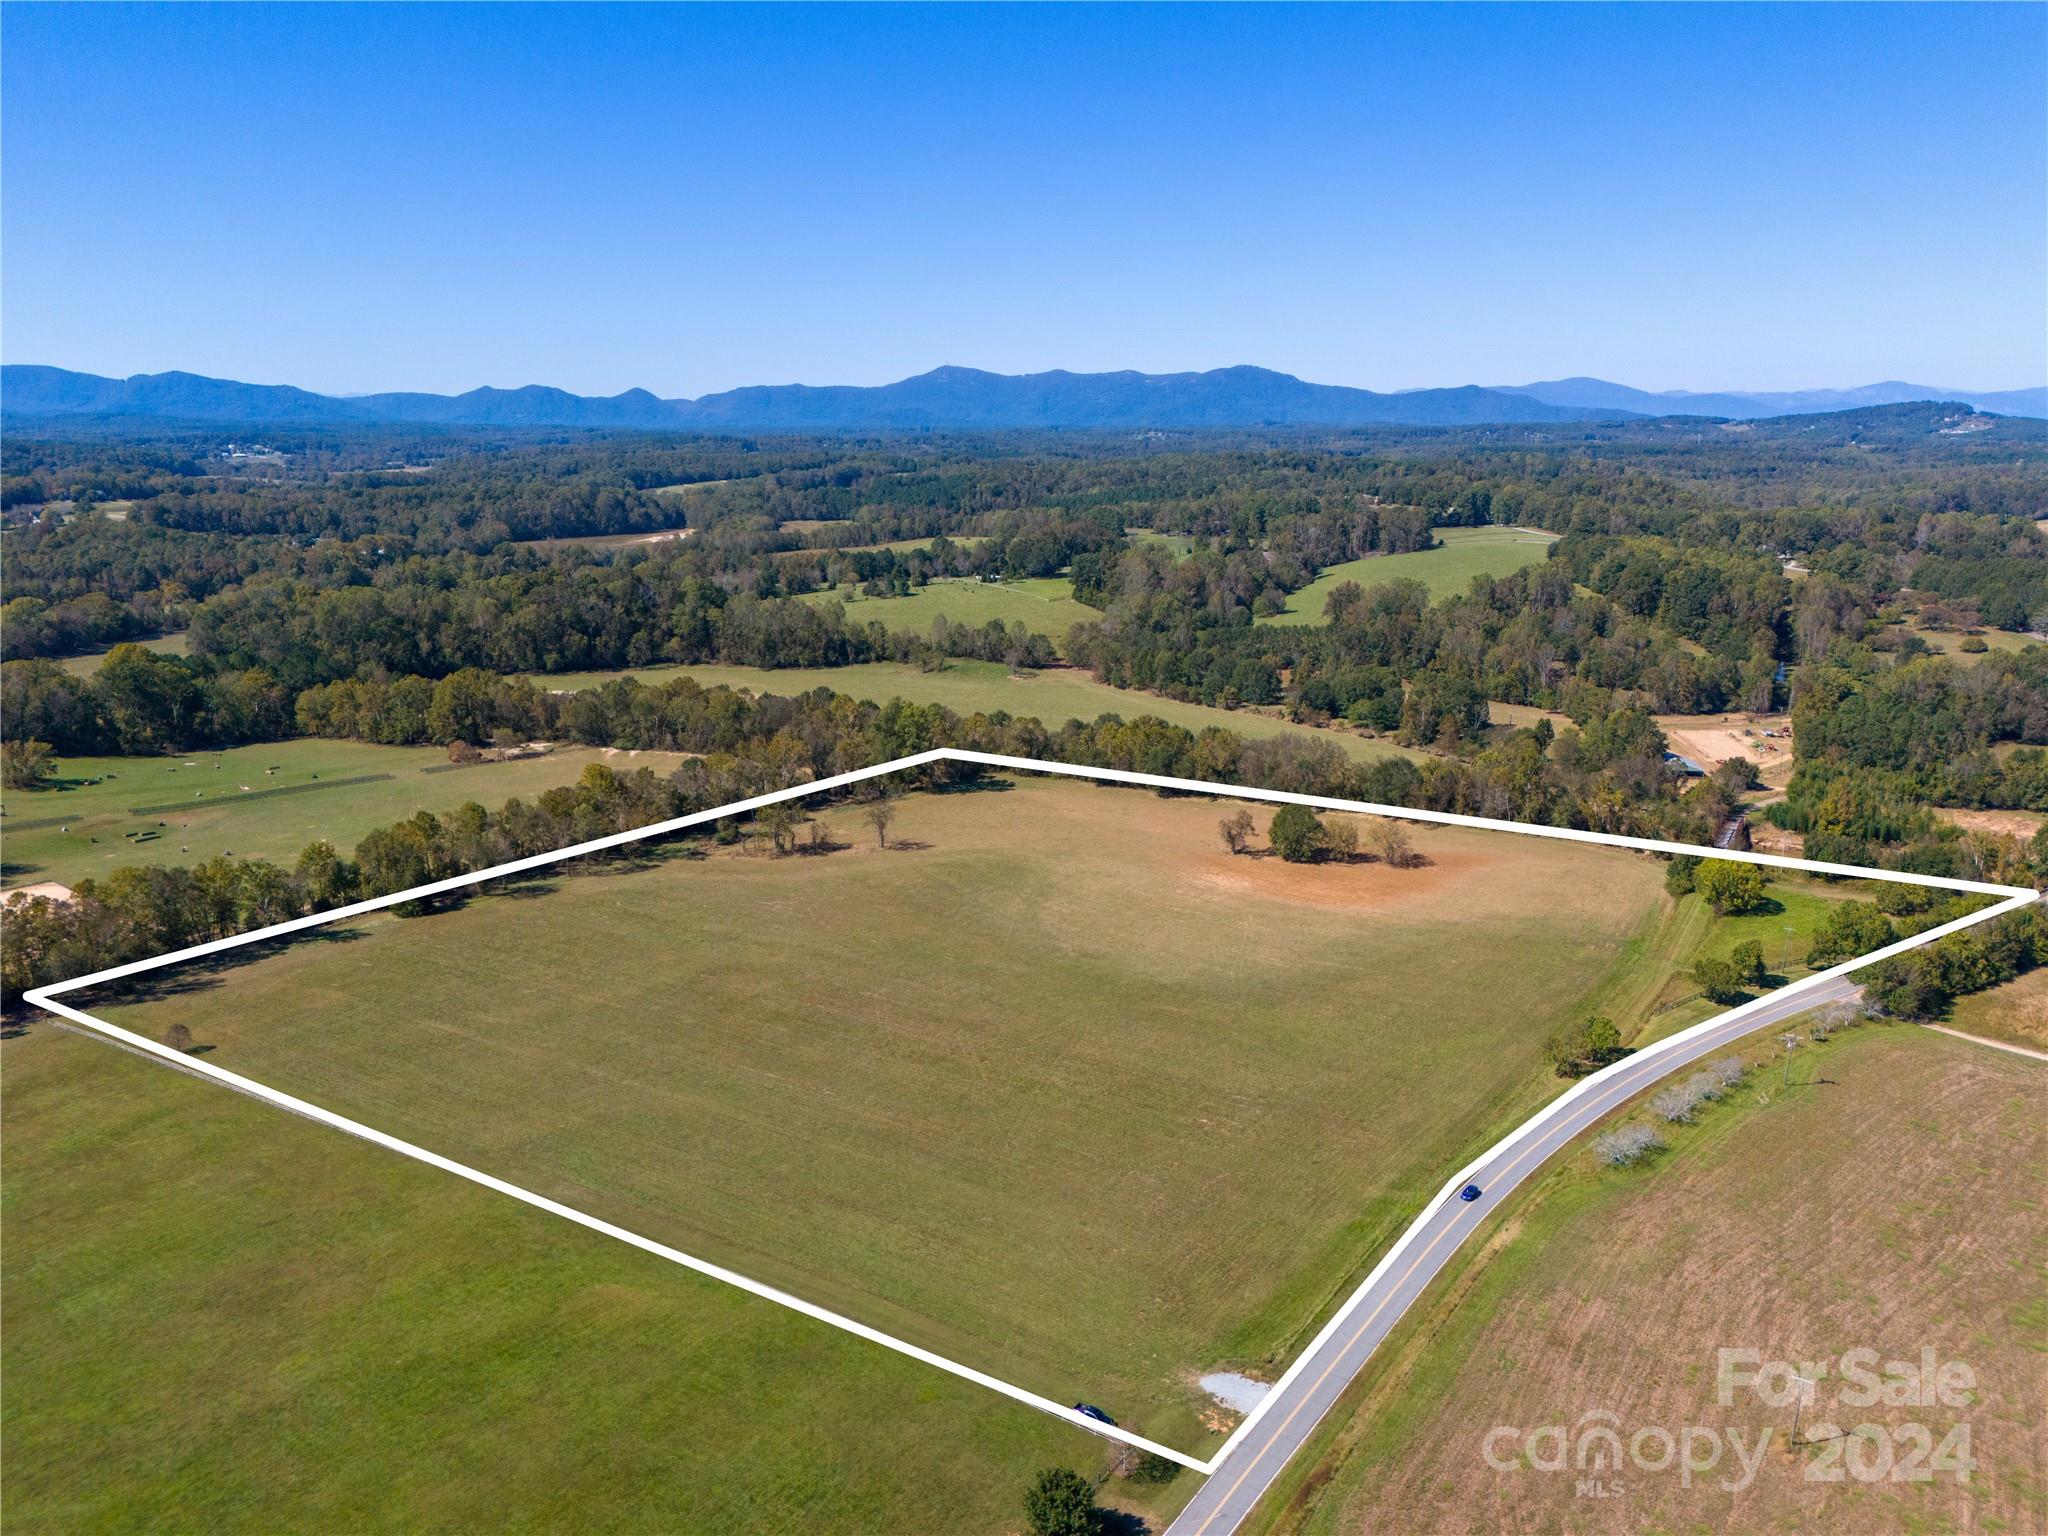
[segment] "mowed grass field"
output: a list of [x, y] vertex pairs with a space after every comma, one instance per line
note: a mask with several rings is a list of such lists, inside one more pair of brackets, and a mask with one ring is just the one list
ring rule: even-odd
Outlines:
[[[0, 1125], [4, 1212], [6, 1527], [16, 1533], [528, 1530], [998, 1533], [1017, 1529], [1023, 1488], [1042, 1465], [1102, 1468], [1100, 1441], [987, 1391], [424, 1166], [34, 1020], [0, 1045], [7, 1111]], [[1116, 1503], [1184, 1499], [1193, 1477], [1170, 1489], [1114, 1483]]]
[[497, 895], [424, 919], [383, 918], [141, 1001], [100, 1000], [102, 1015], [154, 1037], [183, 1022], [216, 1062], [1066, 1401], [1088, 1399], [1147, 1434], [1191, 1448], [1216, 1442], [1191, 1374], [1218, 1364], [1273, 1372], [1458, 1160], [1559, 1088], [1541, 1043], [1613, 967], [1618, 949], [1665, 901], [1655, 863], [1617, 851], [1456, 829], [1416, 829], [1426, 868], [1300, 866], [1224, 854], [1216, 804], [1047, 780], [901, 801], [895, 849], [877, 850], [852, 807], [827, 813], [843, 851], [777, 860], [722, 851]]
[[1150, 714], [1196, 733], [1213, 725], [1253, 738], [1288, 736], [1333, 742], [1349, 756], [1362, 761], [1394, 755], [1422, 761], [1425, 755], [1387, 740], [1336, 729], [1315, 729], [1249, 710], [1226, 710], [1102, 684], [1082, 669], [1054, 668], [1027, 675], [1013, 674], [1000, 663], [954, 659], [936, 673], [901, 663], [873, 663], [842, 667], [771, 669], [709, 664], [660, 666], [619, 671], [534, 674], [531, 679], [542, 688], [580, 691], [627, 675], [651, 684], [686, 674], [705, 687], [723, 686], [788, 697], [819, 687], [881, 704], [895, 698], [947, 707], [962, 715], [1004, 712], [1019, 718], [1034, 718], [1054, 728], [1071, 719], [1090, 721], [1109, 713], [1130, 721]]
[[1483, 575], [1498, 579], [1544, 559], [1556, 535], [1535, 530], [1507, 527], [1445, 528], [1434, 530], [1441, 546], [1411, 553], [1373, 556], [1327, 568], [1308, 586], [1290, 594], [1285, 611], [1258, 619], [1259, 624], [1319, 625], [1325, 622], [1324, 606], [1330, 591], [1347, 580], [1369, 587], [1401, 580], [1420, 580], [1428, 586], [1433, 601], [1465, 592], [1474, 576]]
[[845, 603], [848, 620], [862, 624], [879, 622], [892, 631], [928, 635], [935, 619], [943, 616], [952, 623], [977, 629], [996, 619], [1007, 625], [1020, 624], [1058, 644], [1075, 624], [1099, 620], [1102, 614], [1073, 598], [1071, 582], [1065, 576], [985, 583], [972, 578], [943, 578], [901, 597], [864, 597], [857, 588], [841, 588], [804, 594], [802, 601], [821, 603], [836, 600]]
[[346, 854], [367, 833], [425, 810], [446, 812], [470, 800], [493, 806], [574, 782], [589, 762], [605, 762], [622, 772], [644, 765], [666, 774], [682, 760], [677, 754], [569, 748], [530, 758], [452, 767], [443, 749], [390, 747], [356, 742], [304, 739], [181, 756], [62, 758], [58, 787], [6, 792], [0, 799], [5, 887], [55, 880], [66, 885], [130, 864], [192, 864], [225, 853], [290, 864], [307, 843], [324, 837]]
[[[1670, 1148], [1641, 1168], [1601, 1169], [1585, 1146], [1501, 1212], [1483, 1239], [1440, 1279], [1299, 1458], [1247, 1529], [1294, 1532], [1639, 1531], [2038, 1531], [2048, 1525], [2048, 1447], [2040, 1423], [2048, 1308], [2048, 1075], [2044, 1065], [1906, 1025], [1869, 1025], [1799, 1052], [1789, 1089], [1771, 1063], [1692, 1127], [1666, 1130]], [[1834, 1441], [1836, 1482], [1808, 1478], [1830, 1468], [1819, 1447], [1789, 1450], [1790, 1411], [1738, 1390], [1727, 1407], [1718, 1402], [1719, 1349], [1756, 1350], [1762, 1359], [1833, 1364], [1854, 1348], [1919, 1365], [1922, 1348], [1969, 1367], [1977, 1380], [1966, 1406], [1851, 1404], [1838, 1371], [1821, 1378], [1801, 1428], [1924, 1425], [1937, 1445], [1958, 1422], [1970, 1425], [1971, 1481], [1862, 1480], [1844, 1468], [1885, 1466], [1868, 1435], [1856, 1451]], [[1626, 1443], [1643, 1427], [1708, 1427], [1723, 1436], [1720, 1466], [1689, 1478], [1624, 1462], [1608, 1472], [1497, 1470], [1483, 1458], [1488, 1431], [1563, 1425], [1569, 1447], [1603, 1411]], [[1751, 1449], [1767, 1427], [1774, 1437], [1747, 1487], [1724, 1437], [1735, 1429]], [[1579, 1497], [1580, 1476], [1623, 1485], [1607, 1497]]]

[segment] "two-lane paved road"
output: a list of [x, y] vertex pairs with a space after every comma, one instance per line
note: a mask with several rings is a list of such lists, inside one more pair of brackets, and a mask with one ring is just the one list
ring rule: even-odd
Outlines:
[[1212, 1476], [1169, 1529], [1168, 1536], [1225, 1536], [1235, 1531], [1381, 1343], [1452, 1255], [1509, 1193], [1551, 1157], [1598, 1120], [1661, 1079], [1739, 1039], [1813, 1008], [1858, 997], [1860, 989], [1851, 978], [1840, 977], [1782, 998], [1772, 996], [1679, 1047], [1654, 1056], [1629, 1058], [1552, 1122], [1525, 1126], [1524, 1133], [1503, 1144], [1469, 1179], [1484, 1191], [1477, 1201], [1447, 1200], [1413, 1227], [1393, 1262], [1358, 1291], [1260, 1409], [1249, 1433], [1223, 1459]]

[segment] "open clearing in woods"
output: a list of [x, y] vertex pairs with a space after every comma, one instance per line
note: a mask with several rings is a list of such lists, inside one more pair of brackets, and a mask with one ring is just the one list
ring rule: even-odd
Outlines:
[[[1665, 1128], [1670, 1148], [1642, 1167], [1605, 1170], [1583, 1146], [1514, 1202], [1436, 1283], [1291, 1468], [1250, 1528], [1308, 1532], [1817, 1530], [1845, 1533], [1952, 1530], [2040, 1530], [2048, 1521], [2048, 1444], [2039, 1432], [2048, 1300], [2048, 1066], [1909, 1026], [1870, 1024], [1798, 1053], [1788, 1089], [1772, 1061], [1691, 1127]], [[1875, 1425], [1900, 1439], [1788, 1451], [1790, 1411], [1740, 1390], [1725, 1408], [1717, 1400], [1718, 1349], [1753, 1349], [1765, 1360], [1836, 1362], [1854, 1348], [1919, 1365], [1922, 1348], [1971, 1368], [1977, 1384], [1965, 1406], [1851, 1404], [1839, 1372], [1822, 1378], [1801, 1427]], [[1580, 1472], [1490, 1467], [1483, 1444], [1490, 1429], [1565, 1425], [1568, 1447], [1604, 1411], [1626, 1442], [1642, 1427], [1736, 1429], [1751, 1448], [1765, 1427], [1777, 1431], [1750, 1485], [1728, 1490], [1740, 1471], [1724, 1439], [1721, 1465], [1683, 1485], [1678, 1466], [1647, 1472], [1631, 1462], [1592, 1478], [1623, 1485], [1607, 1497], [1579, 1497]], [[1978, 1467], [1970, 1481], [1861, 1480], [1844, 1469], [1880, 1467], [1880, 1442], [1908, 1454], [1915, 1421], [1938, 1443], [1965, 1421]], [[1808, 1480], [1806, 1468], [1833, 1466], [1839, 1481]], [[1737, 1053], [1754, 1062], [1768, 1055], [1767, 1041]]]
[[963, 715], [1004, 712], [1018, 718], [1035, 718], [1054, 730], [1071, 718], [1091, 722], [1107, 713], [1129, 721], [1152, 715], [1196, 733], [1214, 725], [1252, 739], [1283, 737], [1330, 743], [1358, 761], [1398, 755], [1424, 761], [1426, 754], [1346, 729], [1321, 729], [1298, 725], [1251, 709], [1228, 710], [1099, 683], [1088, 671], [1063, 666], [1017, 675], [1000, 663], [953, 659], [937, 672], [891, 661], [838, 667], [769, 669], [715, 664], [666, 665], [616, 671], [532, 674], [536, 686], [565, 691], [582, 690], [628, 675], [652, 685], [686, 674], [704, 687], [725, 686], [790, 698], [819, 687], [880, 704], [896, 699], [943, 706]]
[[156, 996], [86, 1006], [151, 1037], [184, 1023], [212, 1061], [1052, 1396], [1100, 1403], [1132, 1429], [1193, 1451], [1215, 1443], [1216, 1421], [1189, 1378], [1217, 1364], [1272, 1372], [1460, 1159], [1559, 1090], [1542, 1041], [1622, 967], [1669, 964], [1665, 951], [1629, 944], [1667, 908], [1658, 863], [1620, 851], [1463, 829], [1415, 828], [1426, 867], [1300, 866], [1224, 853], [1215, 825], [1229, 804], [1026, 777], [1010, 787], [903, 799], [892, 849], [879, 851], [852, 806], [823, 814], [841, 852], [781, 859], [673, 850], [628, 868], [528, 882], [421, 919], [382, 915], [214, 974], [168, 971]]
[[1309, 585], [1291, 594], [1282, 613], [1258, 619], [1259, 624], [1318, 625], [1325, 623], [1325, 604], [1330, 592], [1345, 581], [1354, 581], [1367, 588], [1400, 580], [1419, 580], [1428, 587], [1433, 601], [1465, 592], [1475, 576], [1502, 577], [1545, 559], [1557, 535], [1533, 529], [1493, 526], [1476, 528], [1439, 528], [1434, 531], [1439, 544], [1430, 549], [1406, 553], [1372, 556], [1327, 568]]
[[643, 765], [666, 775], [683, 760], [678, 754], [581, 748], [455, 767], [444, 749], [397, 747], [347, 741], [303, 739], [216, 751], [144, 757], [64, 757], [54, 787], [5, 791], [0, 833], [5, 839], [4, 886], [54, 881], [69, 885], [126, 865], [199, 863], [224, 854], [290, 865], [309, 842], [325, 838], [346, 855], [364, 835], [425, 810], [443, 814], [470, 800], [494, 807], [515, 796], [531, 799], [550, 788], [573, 784], [588, 764], [601, 761], [623, 774]]
[[1022, 624], [1027, 631], [1043, 635], [1059, 646], [1073, 625], [1100, 620], [1103, 613], [1074, 599], [1070, 580], [1064, 576], [988, 582], [973, 578], [941, 578], [900, 597], [864, 597], [856, 586], [803, 594], [803, 601], [820, 604], [836, 600], [844, 604], [848, 623], [863, 625], [877, 621], [892, 632], [928, 635], [935, 620], [943, 616], [953, 625], [979, 629], [994, 619], [1008, 625]]

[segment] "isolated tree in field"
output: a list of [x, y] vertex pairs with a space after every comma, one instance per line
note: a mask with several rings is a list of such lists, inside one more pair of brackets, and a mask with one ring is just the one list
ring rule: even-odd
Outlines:
[[1749, 940], [1736, 945], [1731, 952], [1730, 959], [1743, 985], [1751, 987], [1761, 987], [1766, 983], [1768, 976], [1761, 943], [1755, 940]]
[[780, 856], [794, 850], [796, 843], [796, 829], [801, 820], [801, 813], [789, 802], [777, 802], [761, 809], [757, 816], [760, 827], [770, 840], [775, 854]]
[[1275, 851], [1287, 862], [1308, 862], [1314, 860], [1324, 847], [1325, 829], [1313, 812], [1304, 806], [1288, 805], [1280, 808], [1274, 815], [1268, 829], [1268, 838]]
[[889, 831], [896, 817], [896, 808], [890, 800], [883, 798], [871, 803], [865, 811], [863, 819], [875, 831], [879, 847], [887, 849]]
[[1706, 997], [1717, 1003], [1732, 1004], [1744, 999], [1744, 979], [1734, 959], [1707, 957], [1695, 963], [1691, 971], [1692, 979]]
[[1041, 1472], [1025, 1495], [1025, 1511], [1028, 1530], [1035, 1536], [1097, 1536], [1101, 1522], [1092, 1484], [1078, 1473], [1066, 1468], [1050, 1468]]
[[1415, 860], [1412, 842], [1405, 828], [1392, 820], [1384, 820], [1374, 824], [1372, 834], [1373, 851], [1391, 867], [1408, 868]]
[[1219, 832], [1230, 854], [1235, 855], [1243, 854], [1246, 850], [1254, 831], [1255, 823], [1249, 811], [1242, 807], [1220, 820]]
[[170, 1049], [183, 1052], [189, 1050], [193, 1044], [193, 1037], [189, 1027], [182, 1023], [173, 1023], [164, 1035], [163, 1042]]
[[1715, 858], [1704, 863], [1697, 872], [1694, 883], [1698, 892], [1719, 915], [1744, 915], [1762, 910], [1768, 902], [1767, 883], [1757, 866]]
[[18, 789], [34, 787], [54, 775], [53, 749], [49, 743], [31, 739], [18, 741], [0, 741], [0, 784], [7, 788]]

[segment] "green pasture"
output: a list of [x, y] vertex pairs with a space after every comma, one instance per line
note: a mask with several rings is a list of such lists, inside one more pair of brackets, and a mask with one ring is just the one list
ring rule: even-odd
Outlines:
[[[1101, 1470], [1102, 1442], [1002, 1397], [418, 1163], [34, 1020], [0, 1046], [6, 1088], [4, 1209], [6, 1526], [23, 1536], [80, 1532], [757, 1531], [812, 1536], [919, 1530], [998, 1534], [1018, 1528], [1023, 1488], [1042, 1465]], [[1112, 1496], [1156, 1518], [1187, 1497], [1193, 1478], [1165, 1488], [1118, 1481]]]
[[149, 998], [101, 1001], [107, 1017], [154, 1036], [181, 1022], [215, 1061], [1068, 1402], [1085, 1397], [1142, 1431], [1192, 1449], [1216, 1443], [1189, 1374], [1218, 1365], [1276, 1372], [1455, 1163], [1561, 1087], [1541, 1055], [1545, 1036], [1583, 1005], [1663, 898], [1657, 864], [1622, 852], [1497, 833], [1418, 827], [1423, 867], [1300, 866], [1224, 853], [1215, 802], [1029, 779], [1009, 789], [903, 798], [887, 851], [852, 806], [826, 814], [835, 852], [775, 859], [714, 847], [620, 871], [531, 882], [422, 919], [386, 916]]
[[596, 687], [619, 677], [631, 676], [651, 685], [686, 674], [705, 687], [725, 686], [788, 697], [820, 686], [848, 696], [884, 703], [895, 698], [947, 707], [962, 715], [1006, 713], [1056, 727], [1071, 719], [1091, 721], [1107, 713], [1129, 720], [1151, 715], [1196, 732], [1214, 725], [1251, 738], [1287, 736], [1330, 741], [1356, 760], [1403, 755], [1420, 761], [1425, 754], [1348, 730], [1306, 727], [1250, 710], [1227, 710], [1109, 686], [1078, 669], [1058, 668], [1016, 675], [999, 663], [955, 659], [936, 672], [901, 663], [875, 663], [832, 668], [768, 669], [710, 664], [649, 667], [616, 671], [532, 675], [537, 686], [567, 691]]
[[0, 802], [5, 886], [54, 881], [69, 885], [127, 864], [192, 864], [226, 853], [290, 864], [308, 842], [324, 838], [346, 852], [367, 833], [425, 810], [444, 812], [470, 800], [491, 806], [574, 782], [588, 762], [603, 761], [623, 770], [644, 764], [667, 773], [681, 760], [675, 755], [569, 748], [531, 758], [453, 767], [444, 749], [390, 747], [347, 741], [297, 740], [169, 757], [67, 757], [59, 760], [59, 775], [53, 787], [6, 791]]
[[1463, 593], [1476, 575], [1498, 579], [1545, 558], [1555, 535], [1535, 530], [1492, 526], [1476, 528], [1441, 528], [1435, 531], [1441, 545], [1424, 551], [1369, 557], [1336, 565], [1321, 572], [1313, 583], [1291, 594], [1284, 612], [1259, 619], [1260, 623], [1291, 625], [1324, 623], [1324, 606], [1330, 592], [1346, 580], [1368, 587], [1400, 580], [1420, 580], [1428, 586], [1433, 601]]
[[802, 600], [817, 603], [837, 600], [845, 604], [848, 621], [860, 624], [879, 622], [893, 632], [928, 635], [935, 620], [942, 616], [957, 625], [979, 628], [996, 619], [1007, 625], [1019, 624], [1058, 643], [1073, 625], [1101, 619], [1101, 612], [1077, 601], [1066, 576], [990, 582], [969, 578], [939, 579], [902, 597], [864, 597], [856, 586], [804, 594]]

